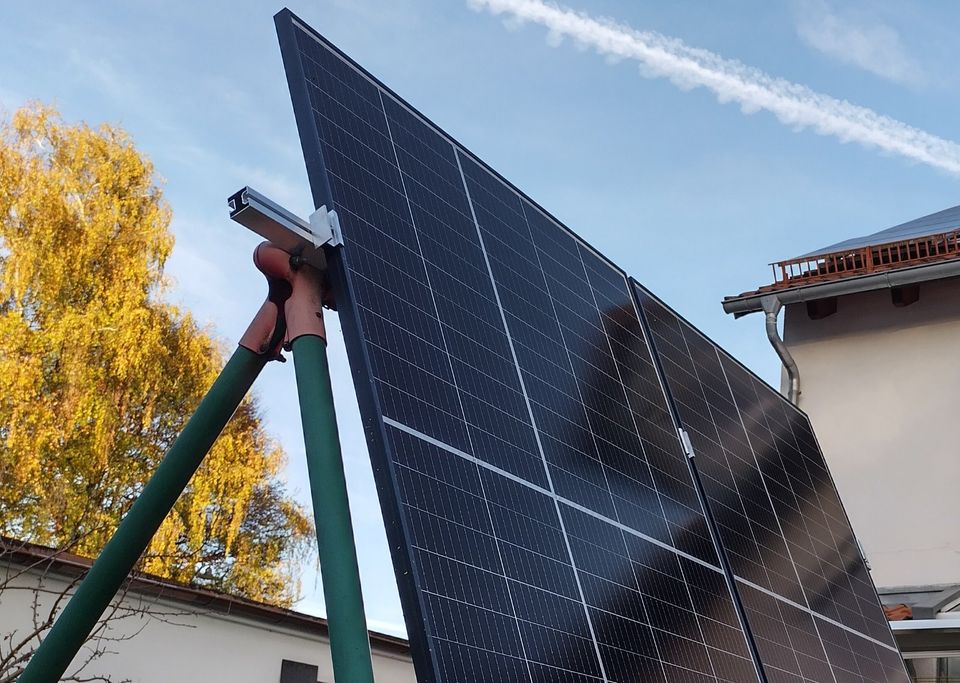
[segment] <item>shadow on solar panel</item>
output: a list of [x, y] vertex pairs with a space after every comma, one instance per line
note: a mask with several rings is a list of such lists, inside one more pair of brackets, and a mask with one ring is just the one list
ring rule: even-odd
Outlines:
[[285, 9], [275, 19], [315, 203], [337, 210], [345, 240], [332, 262], [336, 298], [359, 397], [418, 677], [422, 681], [580, 681], [893, 683], [908, 679], [857, 545], [807, 418], [635, 281]]

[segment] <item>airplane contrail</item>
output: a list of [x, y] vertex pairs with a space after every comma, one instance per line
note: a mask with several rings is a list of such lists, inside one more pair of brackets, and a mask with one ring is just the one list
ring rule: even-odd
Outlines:
[[533, 22], [548, 28], [550, 40], [558, 41], [566, 37], [614, 60], [630, 59], [640, 63], [642, 75], [651, 78], [666, 78], [682, 89], [704, 87], [713, 92], [721, 103], [738, 102], [745, 114], [765, 110], [774, 114], [782, 123], [798, 128], [811, 128], [820, 134], [896, 154], [960, 176], [960, 145], [864, 107], [814, 91], [806, 86], [773, 76], [733, 59], [728, 59], [707, 50], [689, 46], [678, 39], [649, 31], [640, 31], [605, 17], [596, 17], [543, 0], [467, 0], [471, 7], [507, 17], [516, 22]]

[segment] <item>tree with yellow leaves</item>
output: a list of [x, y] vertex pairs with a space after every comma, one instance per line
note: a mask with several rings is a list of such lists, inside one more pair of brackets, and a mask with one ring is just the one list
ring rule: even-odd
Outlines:
[[[163, 265], [171, 251], [170, 214], [150, 164], [121, 130], [110, 126], [67, 125], [53, 109], [32, 105], [0, 123], [0, 534], [93, 557], [107, 541], [222, 366], [223, 354], [217, 343], [186, 314], [164, 301]], [[298, 596], [297, 572], [313, 534], [309, 518], [287, 493], [279, 477], [285, 455], [264, 430], [254, 399], [242, 404], [150, 544], [139, 569], [150, 574], [288, 607]]]

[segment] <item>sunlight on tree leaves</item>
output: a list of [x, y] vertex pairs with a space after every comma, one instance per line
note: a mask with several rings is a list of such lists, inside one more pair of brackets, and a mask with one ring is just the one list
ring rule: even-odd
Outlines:
[[[50, 107], [30, 105], [0, 123], [0, 534], [96, 557], [225, 362], [223, 349], [186, 313], [164, 301], [164, 263], [172, 251], [171, 215], [151, 166], [121, 129], [110, 126], [69, 125]], [[151, 543], [140, 567], [145, 572], [288, 607], [299, 596], [298, 569], [313, 536], [309, 518], [288, 494], [280, 477], [285, 455], [265, 431], [254, 399], [245, 400]]]

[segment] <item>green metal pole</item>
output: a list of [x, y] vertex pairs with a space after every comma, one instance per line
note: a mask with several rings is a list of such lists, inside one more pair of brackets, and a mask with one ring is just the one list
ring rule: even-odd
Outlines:
[[298, 389], [317, 536], [321, 575], [327, 614], [332, 662], [336, 683], [370, 683], [374, 682], [355, 543], [353, 534], [329, 371], [325, 339], [309, 333], [298, 337], [291, 343]]
[[62, 676], [157, 530], [267, 361], [266, 357], [240, 346], [230, 359], [174, 443], [59, 617], [34, 654], [18, 680], [22, 683], [52, 683]]

